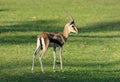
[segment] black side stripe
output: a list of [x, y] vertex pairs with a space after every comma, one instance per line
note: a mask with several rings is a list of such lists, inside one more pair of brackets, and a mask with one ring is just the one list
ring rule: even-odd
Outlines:
[[40, 37], [40, 44], [41, 47], [40, 47], [42, 51], [43, 47], [42, 42]]
[[59, 41], [55, 39], [50, 39], [50, 42], [55, 43], [62, 47], [63, 44]]

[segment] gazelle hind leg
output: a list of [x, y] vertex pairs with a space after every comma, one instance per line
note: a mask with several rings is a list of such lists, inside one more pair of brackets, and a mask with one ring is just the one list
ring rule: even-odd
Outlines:
[[32, 68], [32, 74], [34, 71], [34, 65], [36, 56], [40, 49], [41, 48], [37, 48], [34, 53], [33, 56]]
[[45, 50], [42, 50], [40, 56], [39, 55], [39, 60], [41, 67], [42, 72], [44, 73], [44, 71], [42, 61], [43, 55], [45, 54]]
[[43, 56], [45, 53], [47, 49], [49, 44], [47, 43], [45, 44], [44, 38], [41, 38], [42, 44], [42, 49], [41, 53], [39, 57], [39, 60], [41, 67], [42, 72], [44, 73], [44, 71], [42, 61]]
[[32, 66], [32, 74], [34, 71], [34, 64], [36, 56], [40, 49], [40, 42], [38, 38], [37, 41], [37, 46], [35, 51], [33, 55], [33, 59]]

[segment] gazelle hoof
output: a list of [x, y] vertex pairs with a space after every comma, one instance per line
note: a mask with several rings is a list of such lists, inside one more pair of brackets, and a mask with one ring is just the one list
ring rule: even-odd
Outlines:
[[32, 73], [34, 73], [34, 70], [32, 70]]
[[53, 72], [56, 72], [56, 70], [53, 70]]
[[46, 72], [42, 71], [43, 74]]

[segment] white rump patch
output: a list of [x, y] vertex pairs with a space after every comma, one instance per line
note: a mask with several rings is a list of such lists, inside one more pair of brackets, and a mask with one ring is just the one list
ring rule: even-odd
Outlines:
[[40, 47], [40, 41], [38, 37], [37, 40], [37, 48]]
[[43, 37], [41, 38], [43, 49], [45, 49], [45, 42]]

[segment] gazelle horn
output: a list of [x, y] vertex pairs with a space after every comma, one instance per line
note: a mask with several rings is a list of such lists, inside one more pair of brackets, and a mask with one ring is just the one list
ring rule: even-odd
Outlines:
[[69, 14], [70, 20], [70, 24], [74, 24], [74, 20], [72, 16]]

